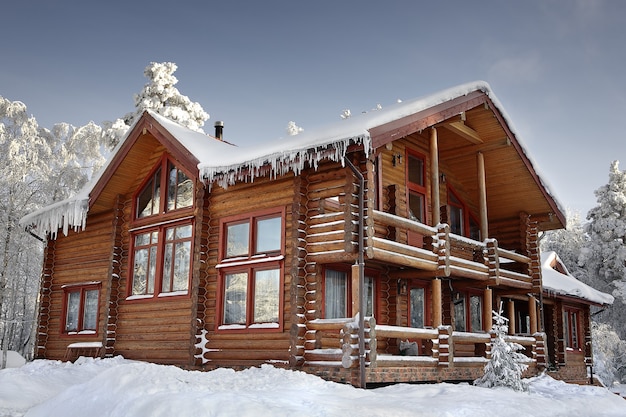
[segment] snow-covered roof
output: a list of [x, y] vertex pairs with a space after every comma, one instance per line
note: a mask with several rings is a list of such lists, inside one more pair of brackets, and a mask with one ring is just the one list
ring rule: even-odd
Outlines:
[[[353, 116], [322, 128], [308, 130], [300, 134], [244, 147], [233, 146], [218, 140], [212, 140], [205, 134], [190, 130], [152, 111], [147, 112], [199, 161], [198, 166], [200, 177], [209, 184], [216, 184], [226, 187], [238, 181], [253, 181], [255, 177], [265, 175], [278, 176], [291, 172], [297, 175], [308, 165], [315, 167], [323, 159], [342, 162], [349, 144], [362, 145], [367, 155], [372, 147], [370, 130], [477, 91], [487, 94], [505, 120], [509, 128], [515, 134], [510, 119], [486, 82], [477, 81], [450, 88], [421, 98], [400, 102], [384, 108]], [[108, 166], [74, 197], [48, 206], [26, 216], [21, 220], [21, 224], [34, 226], [39, 234], [51, 233], [54, 238], [59, 228], [66, 235], [70, 227], [75, 229], [84, 228], [89, 207], [89, 199], [91, 191], [106, 170]], [[114, 151], [109, 161], [113, 160], [133, 130], [133, 125]], [[526, 156], [537, 172], [536, 166], [516, 135], [517, 140]], [[547, 183], [540, 179], [549, 195], [554, 196]]]
[[[555, 251], [548, 251], [541, 254], [542, 274], [542, 279], [544, 291], [557, 295], [573, 297], [583, 299], [598, 304], [605, 305], [612, 304], [614, 300], [613, 296], [597, 290], [581, 282], [569, 273]], [[556, 260], [567, 274], [564, 274], [551, 267]]]

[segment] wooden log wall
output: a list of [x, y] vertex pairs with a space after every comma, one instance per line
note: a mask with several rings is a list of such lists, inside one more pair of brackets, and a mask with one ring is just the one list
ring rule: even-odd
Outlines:
[[[300, 215], [297, 200], [293, 193], [295, 177], [287, 175], [284, 179], [272, 180], [265, 178], [258, 178], [252, 183], [240, 183], [225, 189], [214, 186], [208, 196], [208, 205], [204, 211], [207, 239], [207, 254], [202, 256], [208, 259], [201, 272], [200, 289], [202, 293], [204, 314], [197, 314], [203, 318], [202, 328], [207, 331], [207, 351], [202, 359], [207, 369], [219, 366], [252, 366], [271, 360], [289, 362], [291, 353], [290, 343], [292, 331], [291, 322], [298, 308], [291, 303], [299, 299], [298, 284], [301, 278], [293, 276], [294, 260], [298, 258], [298, 229], [294, 229], [294, 225], [299, 223]], [[219, 330], [217, 300], [221, 295], [217, 293], [219, 275], [215, 267], [219, 261], [218, 257], [220, 232], [219, 227], [221, 218], [275, 207], [285, 208], [285, 248], [282, 322], [284, 327], [278, 331], [235, 331]]]
[[[37, 356], [57, 360], [63, 360], [68, 345], [77, 342], [103, 342], [106, 334], [106, 325], [108, 309], [105, 297], [109, 289], [109, 282], [112, 248], [111, 226], [112, 222], [112, 211], [98, 215], [90, 216], [87, 230], [79, 232], [70, 231], [67, 236], [60, 234], [55, 241], [49, 241], [43, 272], [40, 333], [46, 332], [39, 335]], [[64, 293], [63, 286], [91, 282], [100, 281], [98, 329], [96, 335], [65, 335], [62, 328]]]

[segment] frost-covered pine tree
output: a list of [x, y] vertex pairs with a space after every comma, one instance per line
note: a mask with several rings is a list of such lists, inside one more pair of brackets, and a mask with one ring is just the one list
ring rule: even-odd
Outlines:
[[555, 251], [563, 262], [571, 274], [577, 278], [586, 282], [586, 272], [578, 263], [581, 251], [587, 240], [579, 214], [568, 210], [566, 213], [567, 225], [565, 229], [560, 229], [546, 232], [546, 236], [541, 241], [541, 251]]
[[132, 124], [136, 118], [140, 116], [144, 110], [151, 110], [195, 131], [202, 132], [204, 124], [210, 117], [198, 102], [193, 102], [186, 96], [181, 94], [175, 86], [179, 81], [174, 75], [178, 65], [171, 62], [160, 63], [152, 62], [144, 69], [144, 75], [150, 80], [139, 93], [134, 96], [135, 106], [135, 111], [127, 114], [122, 119], [118, 119], [114, 122], [108, 122], [105, 126], [105, 135], [108, 139], [110, 147], [114, 146]]
[[610, 324], [622, 340], [626, 339], [626, 172], [620, 171], [618, 161], [613, 161], [610, 166], [608, 183], [598, 188], [595, 192], [598, 205], [590, 210], [587, 215], [588, 223], [583, 227], [588, 238], [581, 250], [579, 262], [586, 272], [585, 282], [597, 289], [615, 295], [615, 300], [612, 306], [595, 316], [595, 320]]
[[504, 339], [508, 331], [508, 319], [503, 316], [501, 310], [499, 314], [493, 310], [493, 326], [491, 331], [495, 336], [492, 340], [491, 353], [491, 357], [485, 366], [484, 371], [484, 375], [474, 381], [474, 385], [487, 388], [498, 387], [507, 387], [519, 391], [527, 391], [527, 385], [522, 379], [522, 375], [528, 366], [523, 362], [527, 357], [518, 351], [524, 347], [516, 342], [508, 342]]

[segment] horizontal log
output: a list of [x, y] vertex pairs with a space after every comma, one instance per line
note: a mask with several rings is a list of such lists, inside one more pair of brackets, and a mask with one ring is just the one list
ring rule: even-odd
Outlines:
[[421, 258], [404, 255], [374, 247], [368, 249], [368, 254], [372, 260], [373, 259], [409, 267], [434, 271], [438, 268], [438, 264], [432, 260]]
[[525, 264], [529, 264], [531, 259], [526, 256], [519, 254], [515, 252], [498, 247], [497, 250], [498, 255], [500, 258], [504, 258], [508, 259]]
[[416, 222], [402, 217], [387, 213], [382, 212], [378, 210], [372, 210], [372, 216], [376, 222], [379, 222], [389, 226], [405, 228], [412, 231], [425, 235], [435, 235], [438, 231], [434, 228], [426, 225], [422, 223]]
[[217, 351], [210, 351], [205, 352], [204, 356], [206, 359], [214, 361], [219, 360], [233, 360], [237, 361], [242, 360], [260, 360], [264, 361], [271, 360], [289, 360], [289, 349], [288, 348], [277, 350], [239, 350]]
[[409, 328], [398, 326], [380, 325], [376, 325], [375, 330], [377, 338], [381, 337], [407, 339], [431, 339], [438, 338], [438, 329]]
[[485, 280], [489, 279], [489, 275], [488, 271], [482, 272], [476, 270], [468, 269], [464, 267], [461, 267], [457, 265], [450, 265], [450, 275], [453, 276], [472, 279], [479, 280]]
[[476, 333], [462, 332], [454, 331], [452, 334], [452, 339], [454, 343], [488, 343], [492, 340], [490, 334], [486, 333]]

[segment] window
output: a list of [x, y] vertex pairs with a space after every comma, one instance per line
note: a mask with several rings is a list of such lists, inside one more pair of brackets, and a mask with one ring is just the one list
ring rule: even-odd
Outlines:
[[[192, 207], [193, 203], [193, 182], [185, 172], [178, 168], [165, 156], [155, 167], [135, 199], [136, 217], [140, 219], [184, 208]], [[166, 198], [161, 200], [162, 190], [165, 190]]]
[[425, 207], [426, 201], [425, 170], [425, 157], [413, 151], [407, 151], [406, 178], [408, 198], [409, 218], [420, 222], [425, 223], [426, 219]]
[[565, 339], [566, 347], [576, 350], [581, 350], [580, 333], [580, 310], [572, 308], [566, 308], [564, 311], [564, 325]]
[[427, 290], [427, 283], [413, 282], [410, 284], [409, 297], [409, 309], [410, 327], [417, 328], [423, 328], [431, 323], [429, 307], [430, 309], [430, 296]]
[[[336, 269], [326, 269], [324, 272], [324, 318], [331, 319], [352, 317], [352, 304], [351, 300], [352, 288], [349, 269], [338, 268]], [[365, 304], [365, 316], [370, 317], [374, 315], [374, 296], [375, 292], [373, 276], [368, 276], [367, 273], [364, 277], [364, 291], [366, 295]]]
[[224, 219], [221, 224], [220, 263], [217, 267], [220, 272], [222, 300], [220, 329], [271, 328], [279, 328], [281, 322], [283, 281], [282, 277], [284, 238], [284, 213], [281, 209], [267, 212], [261, 212]]
[[458, 292], [455, 293], [453, 302], [454, 308], [454, 322], [456, 331], [461, 331], [478, 332], [483, 331], [482, 302], [482, 296], [477, 294]]
[[448, 222], [451, 232], [455, 234], [468, 237], [475, 240], [480, 240], [480, 227], [478, 222], [472, 214], [467, 206], [449, 186], [448, 191]]
[[129, 299], [160, 297], [187, 294], [191, 277], [193, 253], [193, 205], [194, 187], [189, 175], [174, 164], [165, 154], [156, 165], [135, 196], [135, 228], [131, 229], [132, 255], [132, 268], [129, 283]]
[[100, 283], [88, 283], [68, 286], [64, 288], [64, 308], [63, 333], [70, 334], [96, 334], [98, 321]]

